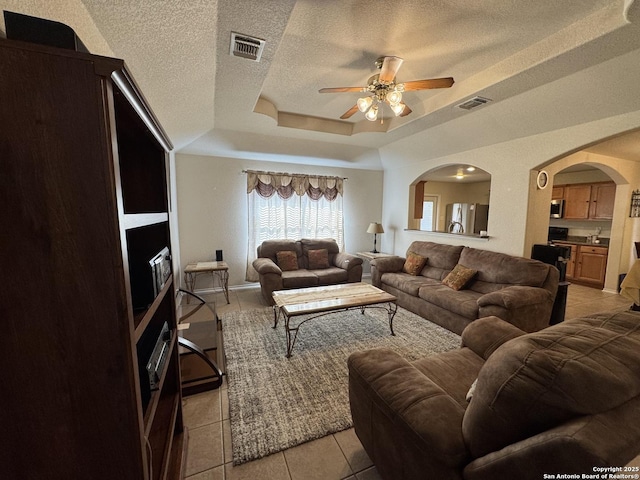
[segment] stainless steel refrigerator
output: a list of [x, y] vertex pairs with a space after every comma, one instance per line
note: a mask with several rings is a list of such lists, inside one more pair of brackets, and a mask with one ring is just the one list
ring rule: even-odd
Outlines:
[[488, 211], [489, 205], [473, 203], [454, 203], [446, 205], [446, 226], [448, 231], [453, 233], [478, 234], [483, 230], [487, 231], [488, 217]]

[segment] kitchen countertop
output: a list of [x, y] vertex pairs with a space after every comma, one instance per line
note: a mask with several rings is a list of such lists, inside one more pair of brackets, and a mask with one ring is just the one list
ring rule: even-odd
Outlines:
[[585, 245], [603, 247], [608, 247], [610, 238], [599, 237], [600, 243], [595, 243], [588, 241], [588, 237], [580, 236], [568, 236], [566, 240], [558, 240], [554, 243], [559, 243], [581, 245]]

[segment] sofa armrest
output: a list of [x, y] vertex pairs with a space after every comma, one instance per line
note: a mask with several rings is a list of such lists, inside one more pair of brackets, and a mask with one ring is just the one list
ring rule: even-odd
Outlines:
[[[436, 465], [461, 467], [467, 460], [468, 453], [462, 435], [462, 421], [465, 411], [457, 402], [434, 382], [397, 353], [388, 349], [375, 349], [353, 353], [348, 359], [350, 403], [355, 430], [370, 456], [376, 461], [378, 452], [383, 451], [390, 456], [389, 461], [393, 461], [395, 451], [399, 451], [398, 460], [409, 450], [416, 449], [421, 452], [420, 456]], [[398, 444], [400, 438], [406, 445]], [[436, 474], [436, 478], [446, 478]]]
[[533, 332], [549, 326], [555, 295], [545, 288], [522, 286], [511, 286], [500, 290], [486, 294], [478, 298], [479, 317], [490, 316], [494, 315], [515, 325], [526, 332]]
[[252, 264], [255, 270], [261, 275], [265, 275], [269, 273], [273, 273], [278, 275], [282, 275], [282, 270], [277, 266], [275, 262], [268, 258], [257, 258]]
[[405, 264], [406, 258], [394, 256], [392, 257], [382, 257], [370, 261], [372, 284], [380, 289], [381, 286], [381, 278], [382, 274], [390, 272], [400, 272]]
[[486, 360], [499, 347], [507, 341], [525, 334], [525, 332], [512, 324], [494, 316], [474, 320], [462, 331], [462, 346], [470, 348], [475, 353]]
[[356, 256], [348, 253], [340, 252], [335, 255], [334, 259], [334, 263], [336, 267], [341, 268], [348, 271], [362, 264], [363, 262], [362, 258]]

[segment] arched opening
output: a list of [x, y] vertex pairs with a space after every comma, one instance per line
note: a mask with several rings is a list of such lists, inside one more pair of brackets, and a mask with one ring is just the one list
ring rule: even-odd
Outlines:
[[409, 206], [409, 217], [407, 221], [407, 229], [412, 230], [474, 236], [486, 235], [489, 212], [489, 202], [491, 186], [491, 174], [475, 166], [467, 164], [451, 164], [427, 171], [419, 177], [410, 185]]
[[[527, 225], [527, 244], [529, 249], [535, 243], [542, 243], [549, 240], [549, 227], [564, 229], [572, 248], [572, 257], [567, 268], [569, 281], [613, 292], [617, 291], [620, 275], [625, 273], [636, 259], [634, 241], [640, 240], [640, 221], [629, 217], [632, 186], [640, 183], [640, 149], [631, 147], [639, 138], [638, 131], [609, 139], [547, 162], [532, 172]], [[542, 169], [549, 176], [549, 188], [540, 189], [534, 180]], [[562, 212], [551, 218], [551, 201], [563, 201]]]

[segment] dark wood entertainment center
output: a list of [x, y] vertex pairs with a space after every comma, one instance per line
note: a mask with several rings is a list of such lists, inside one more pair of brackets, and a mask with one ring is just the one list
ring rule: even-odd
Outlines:
[[[121, 60], [11, 40], [0, 40], [0, 172], [2, 283], [0, 294], [2, 388], [0, 407], [2, 414], [1, 477], [9, 479], [107, 479], [130, 480], [178, 479], [183, 477], [187, 437], [183, 422], [177, 340], [174, 278], [170, 276], [157, 294], [154, 290], [148, 263], [163, 247], [171, 249], [167, 176], [168, 152], [174, 148]], [[166, 361], [159, 372], [156, 390], [150, 389], [145, 365], [165, 323], [171, 332]]]

